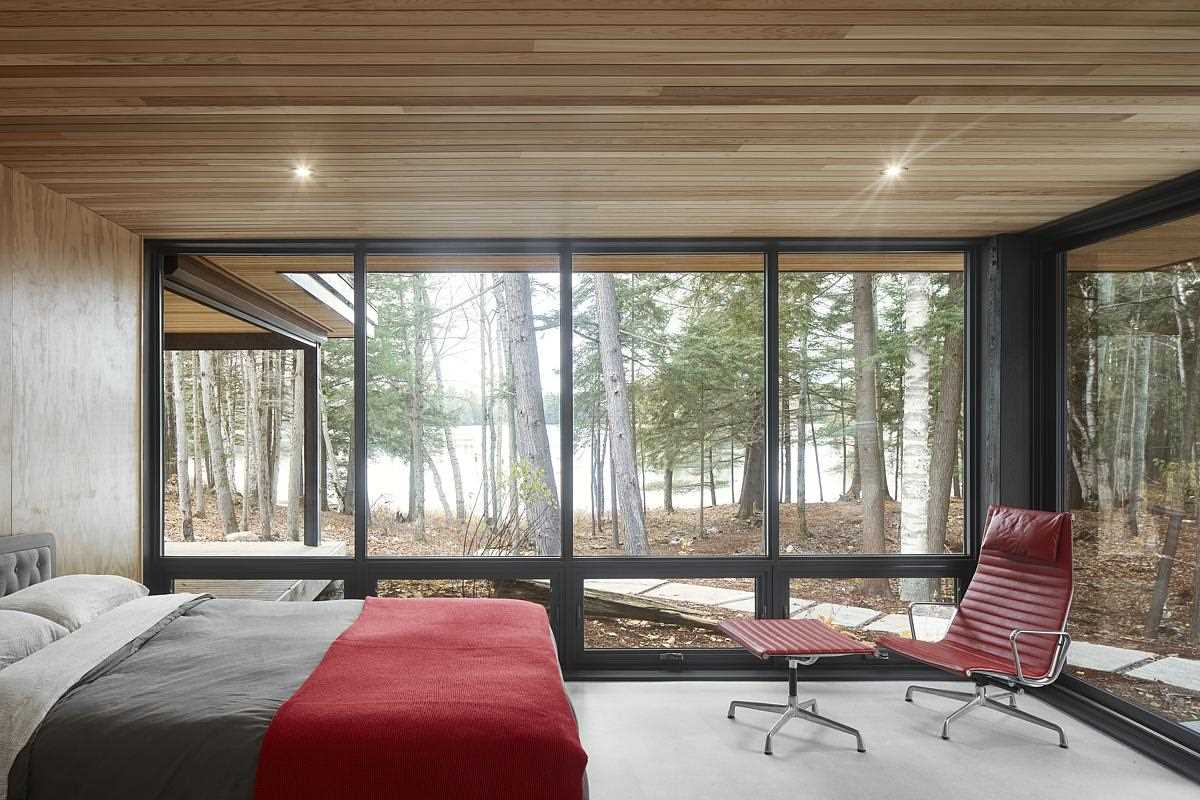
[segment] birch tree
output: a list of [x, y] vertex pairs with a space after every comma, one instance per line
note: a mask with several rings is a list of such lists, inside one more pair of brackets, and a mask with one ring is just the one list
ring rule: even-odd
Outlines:
[[193, 493], [196, 499], [195, 517], [203, 518], [207, 516], [207, 488], [204, 482], [203, 471], [200, 466], [201, 455], [203, 451], [202, 440], [204, 427], [200, 395], [200, 366], [199, 353], [194, 352], [192, 362], [191, 386], [192, 406], [192, 452], [196, 461], [195, 467], [192, 471]]
[[613, 277], [605, 272], [592, 275], [596, 298], [598, 333], [601, 367], [607, 411], [611, 432], [610, 456], [615, 474], [614, 497], [620, 510], [621, 520], [625, 530], [624, 553], [630, 556], [649, 556], [649, 546], [645, 528], [633, 441], [632, 417], [625, 374], [619, 326], [619, 313]]
[[290, 432], [288, 512], [288, 528], [289, 538], [294, 541], [302, 541], [304, 520], [303, 508], [304, 480], [304, 382], [303, 359], [300, 353], [294, 353], [293, 358], [292, 402]]
[[227, 480], [228, 473], [224, 443], [219, 415], [212, 392], [212, 354], [208, 351], [199, 351], [200, 385], [204, 418], [209, 444], [215, 484], [217, 508], [220, 514], [224, 533], [228, 534], [237, 530], [230, 490]]
[[[929, 318], [930, 296], [930, 277], [925, 273], [914, 272], [905, 276], [904, 326], [908, 341], [906, 364], [903, 381], [902, 453], [900, 497], [901, 506], [900, 549], [902, 554], [920, 554], [928, 552], [928, 520], [930, 452], [928, 443], [929, 431], [929, 356], [925, 335]], [[901, 599], [907, 602], [923, 602], [931, 599], [928, 594], [929, 584], [927, 578], [902, 578], [901, 583]]]
[[172, 386], [174, 426], [174, 436], [176, 444], [175, 459], [176, 466], [177, 496], [181, 519], [182, 538], [188, 542], [194, 541], [194, 533], [189, 482], [189, 460], [187, 443], [186, 414], [183, 391], [182, 358], [180, 354], [167, 351], [166, 356], [169, 363], [172, 380]]
[[245, 384], [248, 390], [248, 413], [250, 438], [253, 444], [259, 515], [259, 538], [264, 541], [273, 540], [272, 521], [272, 503], [269, 485], [270, 476], [267, 451], [269, 435], [262, 404], [260, 377], [257, 362], [253, 353], [247, 352], [244, 367]]
[[512, 388], [515, 423], [514, 435], [518, 459], [532, 468], [544, 486], [528, 499], [531, 528], [536, 550], [539, 555], [558, 556], [561, 552], [561, 545], [558, 489], [554, 476], [548, 432], [546, 425], [532, 305], [531, 277], [521, 273], [505, 273], [503, 280], [507, 318], [507, 335], [512, 365]]

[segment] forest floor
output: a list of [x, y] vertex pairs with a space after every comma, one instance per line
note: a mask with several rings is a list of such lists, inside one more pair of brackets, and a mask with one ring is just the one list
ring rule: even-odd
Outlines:
[[[1192, 602], [1192, 576], [1200, 525], [1184, 523], [1163, 618], [1156, 637], [1147, 639], [1145, 627], [1166, 521], [1146, 516], [1139, 539], [1131, 542], [1122, 524], [1088, 511], [1076, 511], [1074, 527], [1075, 591], [1070, 628], [1076, 640], [1200, 660], [1200, 647], [1189, 643], [1187, 635]], [[654, 555], [683, 556], [760, 555], [764, 549], [761, 521], [738, 521], [734, 505], [705, 508], [703, 528], [696, 508], [669, 513], [652, 509], [645, 520]], [[808, 531], [804, 537], [794, 503], [780, 508], [781, 548], [787, 554], [819, 553], [844, 555], [861, 552], [861, 506], [850, 501], [808, 505], [806, 513]], [[586, 619], [584, 632], [589, 647], [671, 648], [728, 647], [732, 643], [712, 630], [638, 620]], [[454, 556], [464, 555], [462, 525], [439, 514], [427, 515], [424, 541], [417, 541], [414, 525], [385, 514], [374, 515], [368, 543], [373, 555]], [[1076, 669], [1083, 678], [1176, 718], [1200, 718], [1200, 695], [1119, 674]], [[794, 597], [897, 613], [904, 611], [894, 581], [890, 595], [866, 595], [860, 579], [793, 579], [790, 593]], [[575, 520], [575, 550], [579, 556], [618, 556], [623, 551], [612, 542], [611, 522], [593, 531], [591, 516], [581, 513]], [[323, 516], [323, 541], [341, 541], [353, 549], [353, 518], [327, 511]], [[217, 541], [224, 539], [211, 497], [207, 516], [193, 520], [196, 540]], [[946, 552], [958, 552], [962, 543], [963, 503], [955, 499], [952, 504]], [[898, 552], [899, 505], [886, 503], [886, 552]], [[744, 578], [685, 579], [681, 582], [754, 592], [753, 580]], [[179, 517], [175, 498], [168, 496], [166, 526], [169, 540], [179, 540]], [[707, 606], [678, 605], [708, 618], [737, 613]], [[286, 508], [277, 508], [273, 523], [277, 538], [286, 538]], [[257, 514], [250, 514], [249, 530], [257, 530]]]

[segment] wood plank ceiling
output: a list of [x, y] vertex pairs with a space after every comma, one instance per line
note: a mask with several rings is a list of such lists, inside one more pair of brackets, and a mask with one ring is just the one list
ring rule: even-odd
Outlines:
[[[140, 234], [171, 237], [466, 236], [960, 236], [1019, 230], [1200, 167], [1200, 4], [1193, 0], [314, 0], [0, 0], [0, 161]], [[892, 161], [908, 166], [900, 180], [885, 181], [879, 170]], [[312, 165], [313, 178], [301, 184], [290, 173], [296, 163]]]

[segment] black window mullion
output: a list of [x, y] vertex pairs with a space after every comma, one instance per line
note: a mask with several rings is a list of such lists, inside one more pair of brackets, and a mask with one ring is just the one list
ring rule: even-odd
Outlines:
[[352, 437], [353, 461], [351, 467], [354, 471], [355, 485], [354, 522], [354, 556], [356, 565], [354, 586], [348, 588], [347, 595], [353, 597], [364, 597], [370, 589], [367, 570], [368, 546], [369, 499], [367, 488], [367, 432], [366, 271], [366, 249], [360, 245], [354, 250], [354, 375], [353, 398], [354, 409]]

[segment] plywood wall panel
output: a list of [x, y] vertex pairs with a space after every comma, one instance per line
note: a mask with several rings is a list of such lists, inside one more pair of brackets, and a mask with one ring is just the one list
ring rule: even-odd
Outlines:
[[12, 277], [10, 320], [4, 335], [11, 341], [10, 438], [11, 488], [7, 513], [12, 532], [51, 530], [59, 537], [59, 561], [61, 572], [101, 572], [137, 576], [140, 571], [140, 458], [139, 417], [141, 245], [137, 236], [19, 174], [6, 173], [4, 203], [6, 246], [1, 257]]
[[11, 173], [0, 166], [0, 536], [11, 535], [11, 466], [12, 444], [12, 376], [11, 329], [13, 274], [13, 264], [2, 255], [13, 252], [11, 206], [8, 200], [11, 189]]

